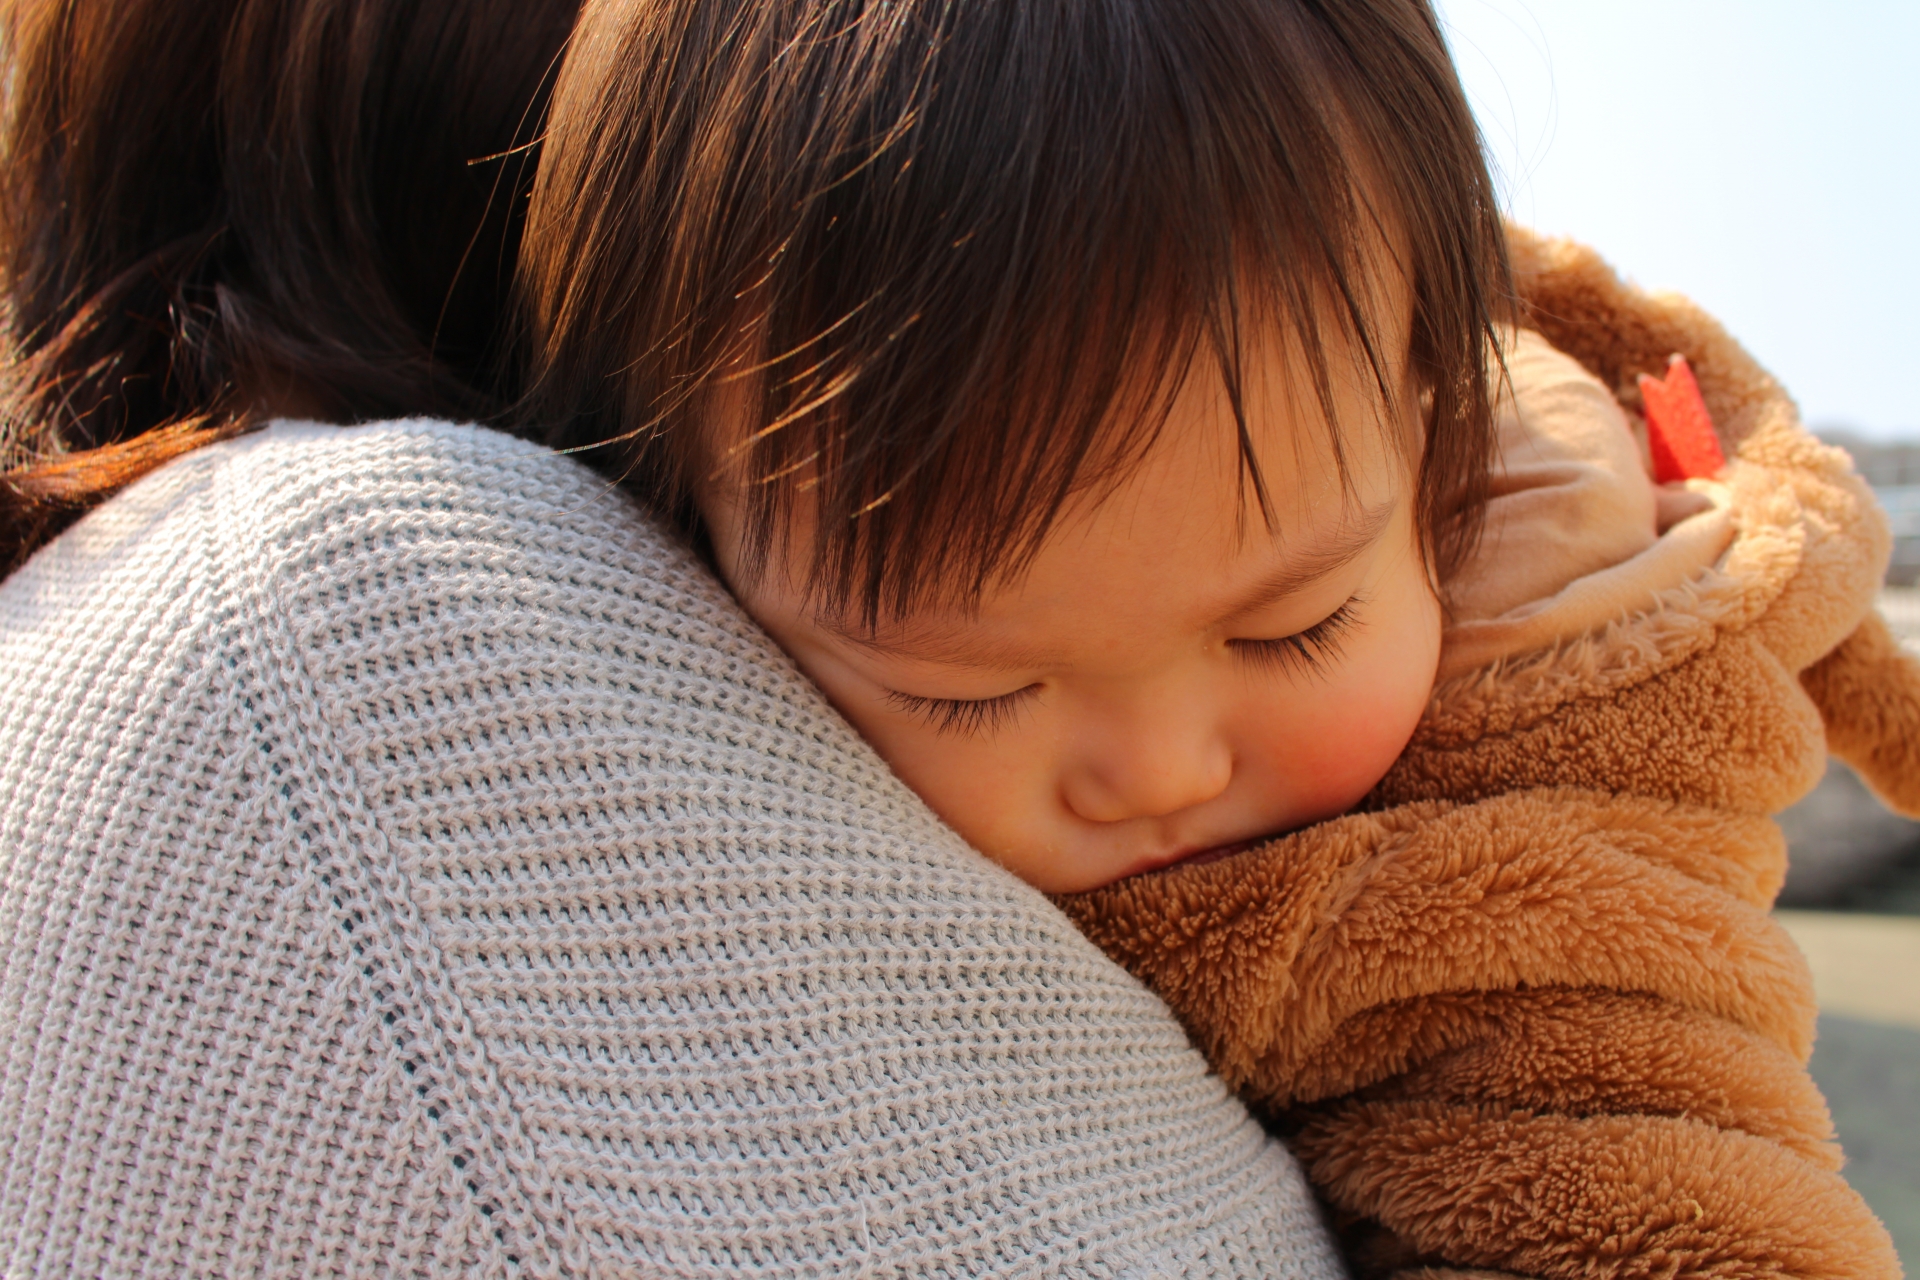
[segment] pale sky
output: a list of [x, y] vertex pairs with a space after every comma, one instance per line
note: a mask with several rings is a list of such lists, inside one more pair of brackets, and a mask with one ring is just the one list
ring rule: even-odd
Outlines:
[[1436, 0], [1489, 147], [1508, 212], [1524, 223], [1588, 241], [1639, 284], [1685, 292], [1710, 310], [1795, 394], [1810, 425], [1848, 426], [1875, 437], [1920, 437], [1920, 2], [1915, 0]]

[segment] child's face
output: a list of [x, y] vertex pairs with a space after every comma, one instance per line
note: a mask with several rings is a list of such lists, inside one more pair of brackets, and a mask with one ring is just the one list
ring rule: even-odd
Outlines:
[[[740, 514], [724, 492], [701, 503], [722, 569], [748, 609], [926, 802], [973, 845], [1046, 892], [1078, 892], [1208, 853], [1217, 854], [1349, 809], [1381, 778], [1407, 742], [1428, 700], [1438, 659], [1441, 613], [1420, 552], [1408, 470], [1389, 441], [1372, 375], [1334, 357], [1335, 392], [1351, 480], [1345, 493], [1316, 397], [1301, 360], [1277, 337], [1249, 354], [1246, 412], [1277, 516], [1271, 531], [1241, 486], [1234, 421], [1217, 373], [1194, 374], [1180, 390], [1160, 441], [1119, 489], [1068, 508], [1019, 582], [988, 592], [976, 609], [933, 608], [870, 633], [814, 611], [789, 568], [739, 574]], [[1409, 407], [1418, 401], [1402, 358], [1391, 367]], [[1381, 334], [1387, 352], [1405, 352], [1405, 329]]]

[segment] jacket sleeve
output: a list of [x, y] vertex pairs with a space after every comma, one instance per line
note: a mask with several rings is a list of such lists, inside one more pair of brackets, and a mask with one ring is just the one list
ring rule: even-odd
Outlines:
[[1888, 806], [1910, 817], [1920, 817], [1920, 656], [1902, 647], [1878, 613], [1872, 613], [1848, 639], [1803, 674], [1802, 683], [1820, 709], [1832, 752], [1854, 767]]
[[1746, 1273], [1823, 1277], [1898, 1276], [1887, 1236], [1842, 1178], [1825, 1105], [1804, 1070], [1815, 1008], [1800, 955], [1765, 912], [1785, 861], [1776, 828], [1768, 820], [1669, 801], [1535, 788], [1465, 805], [1426, 801], [1321, 825], [1234, 860], [1130, 881], [1064, 903], [1081, 927], [1170, 1001], [1226, 1079], [1263, 1107], [1291, 1143], [1332, 1210], [1359, 1275], [1440, 1263], [1533, 1276]]

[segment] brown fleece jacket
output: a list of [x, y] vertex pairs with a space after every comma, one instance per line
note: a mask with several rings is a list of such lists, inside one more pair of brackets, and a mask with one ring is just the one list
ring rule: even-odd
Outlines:
[[1134, 878], [1061, 903], [1082, 929], [1170, 1003], [1221, 1074], [1286, 1133], [1341, 1229], [1357, 1274], [1465, 1274], [1485, 1270], [1536, 1277], [1899, 1277], [1889, 1236], [1844, 1180], [1825, 1102], [1805, 1072], [1816, 1013], [1806, 964], [1767, 910], [1785, 874], [1785, 843], [1770, 817], [1811, 788], [1831, 747], [1895, 807], [1920, 814], [1920, 661], [1897, 646], [1870, 607], [1889, 551], [1885, 520], [1844, 456], [1806, 434], [1788, 397], [1716, 323], [1683, 300], [1633, 290], [1586, 249], [1513, 231], [1512, 245], [1526, 322], [1637, 408], [1636, 374], [1664, 372], [1671, 352], [1689, 357], [1731, 463], [1720, 487], [1731, 517], [1726, 549], [1700, 573], [1583, 635], [1444, 675], [1412, 743], [1361, 811], [1289, 835], [1231, 859]]

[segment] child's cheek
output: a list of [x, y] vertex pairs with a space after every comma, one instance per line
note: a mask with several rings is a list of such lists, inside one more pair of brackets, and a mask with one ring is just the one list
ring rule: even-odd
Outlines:
[[1273, 707], [1252, 732], [1260, 745], [1242, 758], [1255, 770], [1265, 761], [1266, 777], [1246, 777], [1246, 784], [1289, 798], [1281, 824], [1289, 828], [1347, 811], [1370, 791], [1404, 750], [1430, 698], [1439, 649], [1438, 608], [1430, 619], [1423, 614], [1408, 618], [1390, 634], [1358, 647], [1334, 679], [1296, 691], [1280, 706]]
[[1017, 733], [996, 740], [937, 735], [923, 729], [891, 723], [874, 725], [867, 735], [900, 778], [921, 797], [938, 816], [976, 847], [1011, 865], [1051, 827], [1050, 799], [1054, 772], [1043, 743]]
[[1386, 773], [1405, 745], [1418, 718], [1418, 706], [1409, 707], [1407, 698], [1377, 685], [1349, 691], [1347, 697], [1322, 697], [1306, 714], [1292, 717], [1293, 730], [1277, 748], [1285, 760], [1285, 790], [1292, 792], [1301, 812], [1290, 815], [1289, 827], [1349, 810]]

